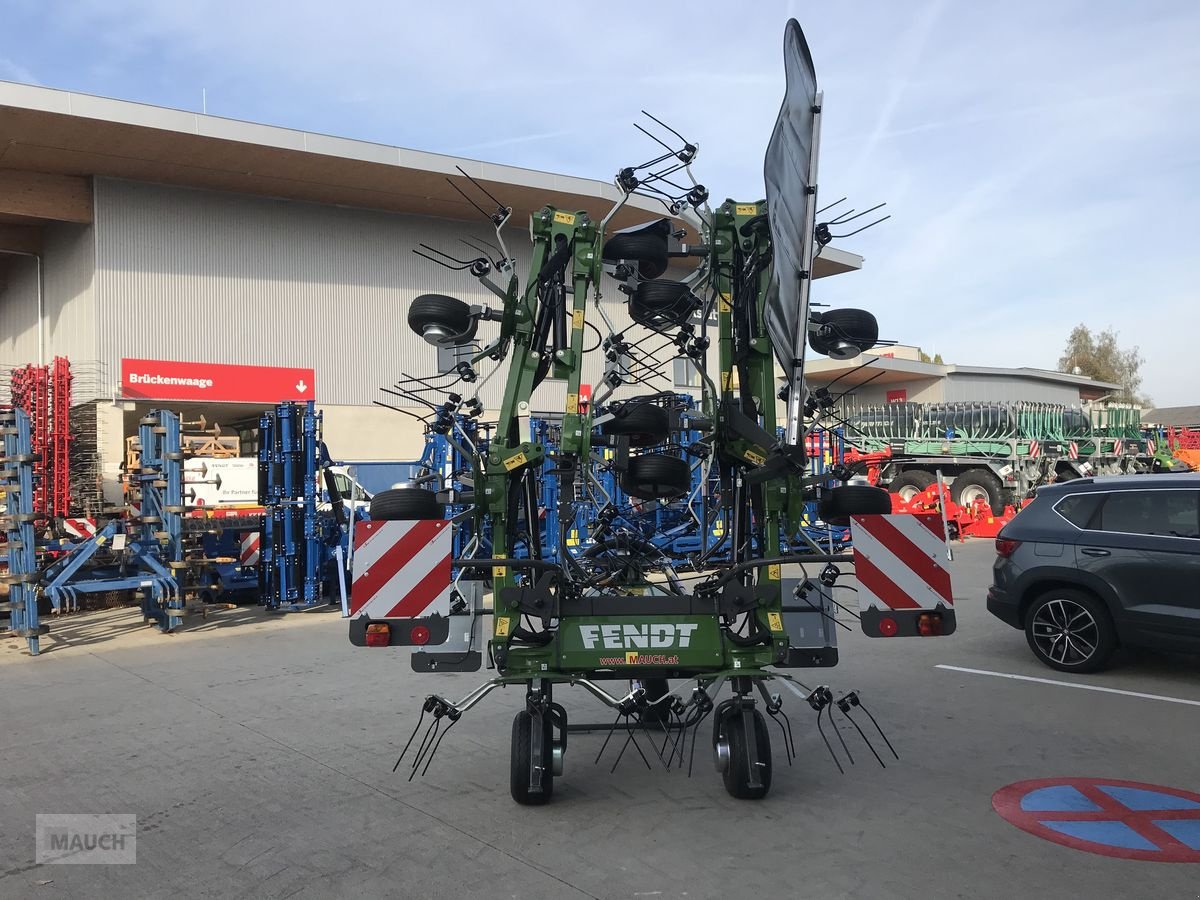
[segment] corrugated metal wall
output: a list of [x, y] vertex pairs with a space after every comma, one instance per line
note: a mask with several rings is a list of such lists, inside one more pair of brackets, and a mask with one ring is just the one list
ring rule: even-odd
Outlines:
[[9, 367], [37, 361], [38, 347], [37, 320], [37, 259], [0, 253], [0, 367]]
[[[422, 292], [448, 293], [469, 303], [498, 304], [498, 300], [468, 274], [448, 271], [411, 253], [421, 241], [464, 259], [474, 255], [458, 238], [493, 239], [487, 223], [474, 224], [97, 178], [98, 284], [100, 301], [99, 354], [116, 375], [122, 356], [268, 365], [314, 366], [321, 403], [363, 405], [385, 398], [377, 389], [402, 380], [402, 373], [426, 377], [437, 370], [437, 351], [409, 330], [405, 317], [409, 303]], [[514, 222], [504, 232], [524, 282], [530, 256], [527, 223]], [[619, 329], [628, 323], [622, 296], [611, 282], [605, 285], [606, 311]], [[547, 384], [535, 398], [534, 409], [562, 408], [562, 385]], [[503, 393], [503, 373], [498, 373], [480, 393], [487, 408], [498, 407]], [[590, 355], [585, 380], [598, 381], [603, 359], [599, 352]], [[479, 336], [485, 341], [496, 333], [496, 325], [483, 323]], [[667, 381], [655, 381], [655, 390], [672, 387], [671, 366], [667, 364]], [[589, 330], [587, 344], [595, 344], [595, 334]], [[591, 310], [588, 319], [603, 325]], [[480, 366], [485, 377], [492, 363]]]
[[1080, 404], [1079, 388], [1071, 385], [1061, 385], [1033, 378], [1024, 378], [1017, 376], [952, 373], [945, 378], [944, 399], [948, 402], [972, 401], [1029, 402], [1054, 403], [1075, 406]]

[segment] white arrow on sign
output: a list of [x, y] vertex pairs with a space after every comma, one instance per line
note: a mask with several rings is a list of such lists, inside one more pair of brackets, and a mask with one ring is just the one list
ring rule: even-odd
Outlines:
[[302, 379], [295, 385], [297, 391], [302, 394], [306, 391], [308, 387]]

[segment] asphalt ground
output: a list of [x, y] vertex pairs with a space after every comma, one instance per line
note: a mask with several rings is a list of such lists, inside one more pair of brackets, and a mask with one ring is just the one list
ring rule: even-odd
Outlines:
[[[859, 690], [902, 758], [881, 769], [847, 722], [841, 728], [857, 764], [839, 775], [815, 727], [814, 714], [793, 697], [788, 705], [800, 757], [789, 769], [777, 740], [773, 787], [763, 801], [738, 801], [726, 794], [702, 740], [693, 772], [648, 770], [630, 749], [612, 774], [613, 747], [593, 766], [603, 735], [573, 735], [553, 801], [545, 807], [519, 807], [508, 797], [509, 733], [522, 691], [499, 690], [455, 725], [423, 779], [390, 773], [426, 693], [462, 696], [487, 673], [430, 676], [411, 673], [403, 650], [352, 649], [337, 614], [321, 611], [268, 620], [257, 608], [232, 611], [167, 637], [143, 627], [134, 609], [88, 613], [54, 622], [42, 656], [31, 660], [9, 639], [0, 648], [0, 897], [403, 897], [491, 898], [764, 897], [1195, 897], [1200, 895], [1200, 866], [1108, 858], [1055, 844], [1017, 829], [992, 810], [993, 792], [1025, 779], [1094, 776], [1200, 790], [1200, 670], [1196, 658], [1126, 653], [1111, 672], [1090, 676], [1060, 676], [1034, 661], [1021, 634], [986, 614], [983, 601], [992, 555], [989, 541], [959, 546], [954, 571], [960, 629], [942, 639], [878, 640], [840, 630], [842, 662], [836, 669], [797, 672], [803, 681]], [[35, 865], [34, 828], [36, 813], [134, 813], [138, 819], [135, 865]], [[578, 689], [557, 694], [576, 718], [605, 718], [604, 709]], [[1113, 693], [943, 669], [939, 664], [1127, 691]]]

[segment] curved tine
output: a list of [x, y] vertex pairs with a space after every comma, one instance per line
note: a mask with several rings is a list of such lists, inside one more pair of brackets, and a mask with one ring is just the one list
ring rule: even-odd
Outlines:
[[670, 146], [639, 124], [635, 122], [633, 124], [635, 128], [653, 140], [674, 155], [675, 151]]
[[[834, 717], [834, 708], [836, 704], [831, 703], [829, 707], [829, 720], [848, 758], [851, 765], [856, 765], [856, 764], [846, 744]], [[848, 715], [843, 713], [844, 716]]]
[[823, 730], [821, 723], [821, 718], [824, 711], [825, 707], [817, 711], [817, 724], [819, 733], [828, 749], [840, 773], [844, 775], [844, 769], [836, 755], [833, 748]]
[[478, 189], [496, 204], [498, 208], [505, 209], [511, 209], [496, 198], [473, 177], [468, 174], [460, 166], [456, 165], [456, 169], [474, 185]]
[[842, 198], [826, 206], [816, 210], [815, 215], [819, 215], [836, 206], [840, 204], [846, 200], [846, 197], [842, 197]]
[[862, 704], [860, 699], [859, 707], [868, 717], [887, 746], [897, 760], [900, 759], [898, 755], [883, 731], [867, 708]]
[[833, 234], [832, 237], [836, 239], [842, 239], [853, 236], [885, 221], [892, 217], [890, 214], [881, 218], [848, 233], [842, 234]]
[[425, 765], [421, 773], [422, 777], [427, 773], [430, 765], [443, 739], [460, 719], [452, 719], [446, 729], [442, 730], [432, 748], [429, 752], [426, 759]]
[[691, 143], [674, 129], [647, 111], [642, 108], [641, 112], [653, 121], [670, 132], [686, 144]]
[[781, 733], [784, 738], [786, 758], [789, 766], [792, 766], [792, 756], [791, 749], [788, 743], [788, 735], [782, 722], [777, 717], [775, 712], [768, 712], [771, 718], [781, 729]]
[[856, 729], [883, 769], [886, 765], [878, 754], [869, 740], [858, 724], [848, 713], [844, 713], [845, 716]]
[[623, 715], [623, 713], [618, 712], [613, 724], [595, 759], [593, 765], [598, 764], [615, 730]]
[[395, 773], [400, 763], [403, 759], [412, 743], [412, 742], [420, 728], [426, 711], [424, 704], [422, 704], [421, 713], [419, 717], [418, 722], [404, 747], [393, 768], [392, 772]]
[[877, 210], [887, 205], [885, 201], [874, 206], [852, 215], [850, 214], [855, 212], [854, 208], [829, 221], [827, 224], [832, 225], [838, 225], [847, 223]]
[[420, 247], [440, 256], [465, 266], [469, 266], [477, 260], [461, 260], [443, 251], [424, 243], [419, 243]]
[[440, 728], [440, 718], [435, 716], [428, 727], [414, 760], [408, 781], [411, 781], [420, 765], [423, 760], [426, 749], [432, 739], [436, 738], [437, 733]]

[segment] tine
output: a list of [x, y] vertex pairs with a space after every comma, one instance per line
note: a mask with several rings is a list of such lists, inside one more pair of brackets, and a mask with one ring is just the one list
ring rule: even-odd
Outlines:
[[594, 765], [598, 763], [614, 732], [617, 724], [622, 719], [622, 714], [618, 712], [618, 714], [596, 757], [594, 761]]
[[417, 724], [405, 745], [392, 771], [394, 773], [396, 772], [401, 761], [402, 761], [418, 731], [423, 720], [425, 709], [423, 705]]
[[441, 732], [426, 759], [425, 765], [421, 773], [423, 778], [427, 772], [434, 756], [439, 748], [442, 741], [451, 728], [455, 725], [458, 720], [454, 719], [450, 723], [445, 730]]
[[821, 718], [824, 711], [824, 706], [822, 709], [818, 710], [817, 719], [818, 730], [833, 759], [841, 774], [844, 774], [844, 770], [839, 760], [836, 755], [832, 746], [824, 733], [821, 723]]
[[850, 716], [848, 712], [844, 712], [845, 716], [855, 727], [866, 744], [882, 767], [886, 769], [886, 765], [880, 757], [869, 740], [856, 721]]
[[846, 753], [851, 765], [855, 765], [855, 762], [848, 748], [834, 717], [834, 704], [829, 705], [829, 720], [843, 748]]
[[883, 731], [867, 708], [862, 704], [860, 699], [859, 706], [868, 717], [895, 758], [899, 760], [900, 758]]

